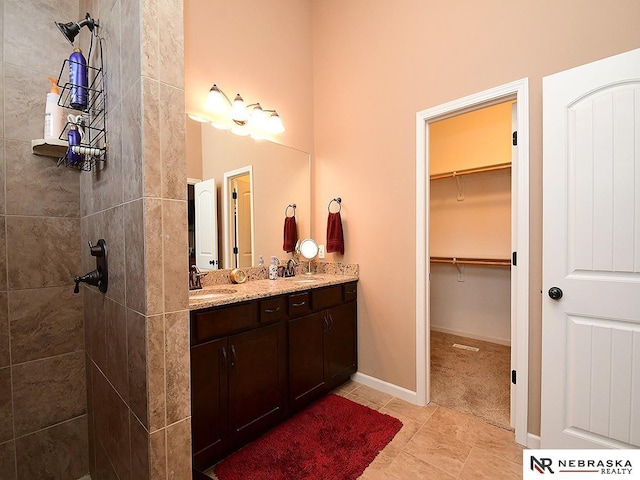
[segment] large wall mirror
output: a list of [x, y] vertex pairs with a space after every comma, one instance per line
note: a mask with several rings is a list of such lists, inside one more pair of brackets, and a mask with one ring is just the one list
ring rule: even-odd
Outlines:
[[287, 255], [283, 249], [284, 218], [295, 212], [290, 206], [296, 204], [295, 214], [299, 240], [311, 237], [310, 222], [311, 184], [311, 163], [310, 154], [287, 146], [264, 140], [260, 141], [236, 135], [228, 131], [216, 129], [208, 123], [200, 123], [187, 117], [186, 140], [188, 145], [199, 142], [201, 150], [192, 155], [201, 165], [201, 179], [188, 172], [189, 238], [189, 262], [204, 270], [256, 266], [261, 255], [267, 264], [272, 254], [281, 258]]

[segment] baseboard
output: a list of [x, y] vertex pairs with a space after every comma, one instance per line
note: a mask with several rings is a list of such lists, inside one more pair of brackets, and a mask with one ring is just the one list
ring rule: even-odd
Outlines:
[[350, 378], [354, 381], [391, 395], [416, 405], [420, 405], [416, 392], [407, 389], [359, 372], [357, 372]]
[[540, 449], [540, 447], [541, 441], [540, 436], [529, 433], [527, 435], [527, 443], [526, 447], [530, 449]]
[[480, 335], [475, 334], [456, 330], [431, 324], [430, 327], [431, 330], [443, 333], [459, 336], [502, 345], [509, 346], [511, 345], [511, 341], [508, 339], [502, 339]]

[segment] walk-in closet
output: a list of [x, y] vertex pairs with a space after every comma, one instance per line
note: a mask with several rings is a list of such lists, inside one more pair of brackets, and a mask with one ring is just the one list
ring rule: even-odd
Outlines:
[[511, 243], [512, 221], [511, 163], [513, 150], [512, 100], [431, 123], [429, 129], [430, 208], [429, 207], [431, 400], [439, 405], [472, 414], [498, 426], [510, 429], [511, 351]]

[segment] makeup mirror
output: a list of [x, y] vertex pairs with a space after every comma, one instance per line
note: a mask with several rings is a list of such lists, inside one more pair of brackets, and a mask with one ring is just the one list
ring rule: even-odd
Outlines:
[[300, 242], [299, 249], [300, 253], [308, 262], [308, 271], [306, 272], [307, 276], [312, 274], [311, 269], [311, 261], [318, 255], [319, 249], [317, 244], [312, 238], [308, 238]]

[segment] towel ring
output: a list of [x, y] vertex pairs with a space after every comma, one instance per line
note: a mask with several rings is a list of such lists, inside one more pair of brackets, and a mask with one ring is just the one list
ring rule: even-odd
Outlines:
[[334, 201], [335, 202], [338, 204], [339, 210], [336, 212], [334, 213], [340, 213], [341, 211], [341, 198], [339, 197], [338, 197], [331, 199], [328, 205], [328, 210], [330, 214], [331, 212], [331, 205]]
[[291, 205], [287, 205], [287, 206], [285, 209], [285, 217], [289, 216], [288, 215], [288, 211], [290, 207], [291, 208], [293, 209], [293, 215], [291, 216], [295, 217], [296, 204], [289, 204]]

